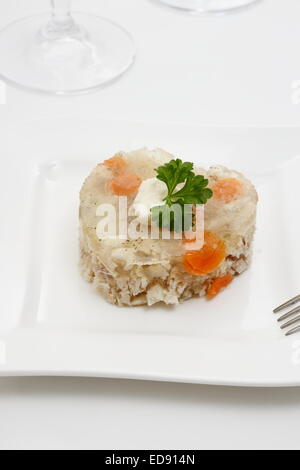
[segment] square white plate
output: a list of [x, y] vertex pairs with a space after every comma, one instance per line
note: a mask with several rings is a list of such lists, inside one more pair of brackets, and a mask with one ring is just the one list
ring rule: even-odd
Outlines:
[[[133, 378], [244, 386], [287, 386], [300, 385], [300, 335], [286, 338], [280, 330], [272, 311], [275, 306], [300, 292], [299, 247], [300, 228], [299, 215], [300, 134], [297, 128], [232, 129], [228, 128], [198, 128], [194, 126], [183, 126], [71, 121], [28, 123], [8, 129], [0, 144], [4, 165], [0, 180], [2, 227], [0, 234], [1, 275], [0, 358], [0, 375], [64, 375]], [[256, 185], [260, 196], [258, 224], [252, 268], [213, 301], [193, 299], [175, 308], [159, 306], [151, 308], [119, 308], [106, 303], [80, 276], [78, 269], [78, 194], [83, 180], [97, 163], [120, 149], [128, 150], [146, 145], [163, 147], [177, 155], [205, 166], [220, 163], [244, 172]]]

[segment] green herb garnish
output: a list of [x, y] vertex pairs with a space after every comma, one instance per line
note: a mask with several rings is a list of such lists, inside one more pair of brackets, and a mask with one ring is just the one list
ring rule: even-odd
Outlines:
[[[168, 189], [168, 194], [164, 200], [165, 205], [155, 207], [151, 209], [151, 216], [154, 222], [161, 228], [167, 228], [172, 231], [178, 231], [182, 230], [187, 231], [193, 224], [193, 217], [190, 216], [190, 210], [184, 211], [184, 205], [204, 205], [213, 195], [212, 190], [207, 187], [209, 182], [203, 175], [196, 175], [193, 171], [193, 163], [189, 162], [183, 162], [179, 158], [171, 161], [155, 170], [157, 173], [157, 179], [165, 183]], [[181, 209], [182, 218], [176, 217], [174, 213], [170, 211], [170, 207], [178, 204]], [[183, 184], [182, 188], [177, 190], [178, 184]], [[169, 213], [169, 219], [167, 216]]]

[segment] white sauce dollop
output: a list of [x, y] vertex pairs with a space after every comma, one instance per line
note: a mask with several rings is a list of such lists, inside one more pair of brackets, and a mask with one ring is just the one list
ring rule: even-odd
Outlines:
[[149, 178], [142, 182], [132, 206], [136, 216], [139, 220], [141, 224], [148, 224], [151, 209], [156, 206], [163, 205], [164, 203], [163, 199], [167, 196], [168, 192], [166, 184], [155, 177], [153, 178]]

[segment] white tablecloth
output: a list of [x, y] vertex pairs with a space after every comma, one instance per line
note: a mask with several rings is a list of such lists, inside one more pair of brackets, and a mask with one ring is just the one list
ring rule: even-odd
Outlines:
[[[300, 0], [268, 0], [251, 10], [224, 18], [203, 18], [189, 17], [161, 8], [146, 0], [74, 0], [75, 9], [89, 11], [106, 16], [122, 24], [134, 34], [138, 48], [138, 59], [133, 69], [121, 81], [99, 93], [75, 98], [52, 98], [26, 93], [13, 89], [8, 90], [5, 105], [0, 105], [0, 132], [5, 132], [5, 127], [16, 120], [45, 119], [59, 117], [82, 117], [154, 122], [181, 122], [208, 125], [259, 125], [298, 126], [300, 116], [300, 106], [297, 93], [300, 77]], [[10, 378], [0, 380], [0, 448], [116, 448], [226, 449], [251, 448], [299, 448], [300, 396], [299, 389], [242, 389], [218, 388], [192, 385], [109, 380], [38, 378]], [[47, 8], [48, 0], [0, 0], [0, 27], [18, 17]]]

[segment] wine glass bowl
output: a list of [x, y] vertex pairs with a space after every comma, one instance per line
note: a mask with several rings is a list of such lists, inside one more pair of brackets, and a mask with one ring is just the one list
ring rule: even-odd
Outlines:
[[223, 15], [228, 13], [232, 13], [249, 7], [253, 5], [262, 1], [263, 0], [151, 0], [157, 3], [171, 7], [178, 10], [188, 13], [196, 14], [213, 15]]
[[28, 90], [59, 95], [78, 94], [84, 93], [98, 89], [113, 82], [125, 73], [133, 63], [135, 58], [135, 49], [132, 37], [123, 28], [109, 20], [90, 14], [70, 12], [70, 0], [52, 0], [52, 14], [40, 14], [19, 20], [11, 24], [0, 32], [0, 77], [11, 84]]

